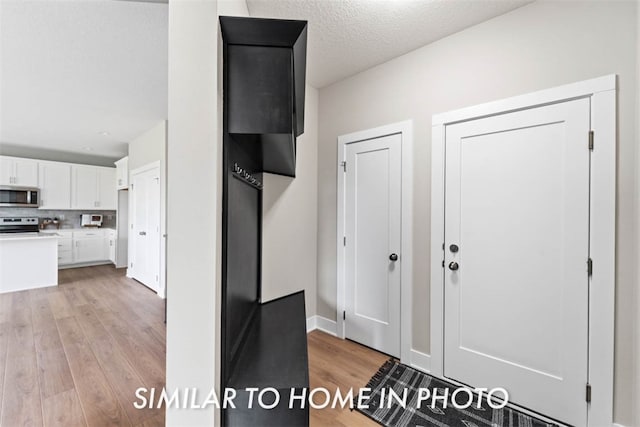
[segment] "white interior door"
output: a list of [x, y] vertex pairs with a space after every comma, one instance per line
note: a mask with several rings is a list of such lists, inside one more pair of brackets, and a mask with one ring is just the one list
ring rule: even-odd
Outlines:
[[509, 393], [510, 401], [573, 425], [587, 425], [587, 406], [585, 395], [588, 373], [588, 291], [590, 159], [588, 140], [590, 125], [590, 104], [588, 98], [455, 124], [446, 127], [445, 218], [445, 323], [444, 375], [475, 387], [505, 387]]
[[345, 337], [396, 357], [400, 356], [400, 266], [401, 260], [401, 134], [396, 134], [353, 143], [346, 144], [345, 219], [346, 250], [345, 255]]
[[139, 173], [133, 174], [131, 194], [132, 206], [132, 225], [130, 238], [131, 246], [130, 276], [157, 292], [159, 288], [160, 264], [160, 195], [159, 168], [154, 168]]

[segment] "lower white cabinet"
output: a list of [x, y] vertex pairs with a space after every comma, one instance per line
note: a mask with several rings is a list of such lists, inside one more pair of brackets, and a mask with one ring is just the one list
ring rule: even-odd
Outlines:
[[116, 230], [108, 230], [106, 231], [107, 235], [107, 241], [108, 259], [114, 264], [116, 264], [116, 252], [117, 234]]
[[43, 231], [43, 233], [54, 233], [58, 235], [58, 266], [72, 266], [76, 264], [97, 263], [109, 261], [115, 264], [116, 254], [116, 231], [111, 229], [97, 229], [93, 230], [51, 230]]
[[58, 239], [58, 264], [60, 265], [73, 264], [73, 239], [71, 233], [67, 233], [63, 234], [61, 233]]
[[73, 232], [74, 252], [74, 263], [82, 263], [99, 261], [107, 259], [107, 252], [105, 242], [104, 232], [100, 230], [89, 232]]

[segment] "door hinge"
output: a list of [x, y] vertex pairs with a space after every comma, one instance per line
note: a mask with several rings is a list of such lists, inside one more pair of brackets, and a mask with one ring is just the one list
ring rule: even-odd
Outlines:
[[587, 268], [588, 276], [591, 276], [593, 272], [593, 262], [591, 258], [588, 258], [587, 263]]
[[133, 268], [133, 264], [132, 261], [130, 264], [130, 268]]
[[586, 402], [590, 403], [591, 401], [592, 390], [591, 385], [587, 383], [586, 388]]
[[344, 236], [343, 239], [343, 246], [346, 246], [346, 236]]
[[346, 161], [342, 161], [340, 164], [340, 165], [343, 169], [343, 170], [346, 174], [347, 168], [347, 163]]
[[158, 275], [156, 275], [155, 280], [158, 281], [159, 279]]
[[588, 144], [589, 150], [593, 151], [594, 149], [594, 132], [595, 131], [591, 130], [589, 132]]
[[346, 320], [346, 311], [343, 311], [343, 320]]

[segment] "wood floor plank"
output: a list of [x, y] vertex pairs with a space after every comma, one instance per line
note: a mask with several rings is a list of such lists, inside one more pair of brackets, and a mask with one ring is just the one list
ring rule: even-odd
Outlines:
[[73, 309], [68, 300], [65, 293], [62, 291], [62, 287], [58, 286], [58, 292], [47, 294], [52, 312], [56, 320], [57, 319], [62, 319], [68, 317], [73, 316], [74, 312]]
[[165, 416], [164, 411], [163, 411], [150, 418], [145, 420], [141, 423], [135, 426], [138, 427], [164, 427], [165, 425]]
[[120, 317], [111, 312], [104, 312], [99, 314], [104, 326], [110, 333], [120, 348], [135, 368], [138, 373], [148, 387], [163, 388], [165, 381], [165, 347], [157, 340], [153, 336], [135, 328], [131, 328], [129, 323], [125, 321]]
[[6, 323], [10, 322], [11, 318], [12, 306], [12, 293], [0, 293], [0, 323]]
[[127, 417], [97, 360], [75, 317], [66, 317], [57, 321], [60, 335], [69, 363], [78, 395], [82, 397], [81, 402], [88, 426], [122, 426], [131, 425]]
[[87, 425], [81, 405], [80, 400], [74, 388], [43, 399], [44, 427], [82, 427]]
[[2, 413], [4, 381], [6, 368], [8, 342], [9, 338], [10, 325], [7, 321], [3, 323], [0, 323], [0, 417]]
[[32, 324], [32, 320], [30, 302], [29, 291], [21, 291], [10, 293], [12, 298], [11, 303], [10, 322], [15, 326], [30, 324]]
[[37, 375], [36, 355], [33, 337], [33, 330], [30, 323], [23, 323], [27, 319], [13, 317], [20, 322], [9, 328], [9, 332], [2, 398], [2, 413], [0, 417], [0, 426], [37, 426], [42, 425], [42, 419], [41, 400]]
[[41, 399], [43, 399], [74, 388], [74, 383], [65, 353], [61, 342], [53, 313], [50, 308], [48, 294], [41, 289], [29, 291], [31, 307], [33, 329]]
[[42, 330], [52, 328], [50, 327], [55, 327], [55, 318], [51, 309], [48, 296], [49, 292], [44, 289], [29, 290], [29, 298], [31, 309], [31, 317], [34, 333], [36, 333]]
[[61, 288], [65, 293], [67, 300], [72, 307], [76, 307], [86, 305], [87, 301], [82, 292], [82, 287], [77, 285], [65, 286], [67, 287]]
[[[308, 334], [309, 367], [310, 383], [310, 388], [324, 387], [332, 392], [338, 387], [344, 394], [350, 387], [356, 391], [360, 388], [365, 386], [373, 375], [388, 358], [388, 356], [347, 340], [337, 338], [316, 330]], [[334, 409], [330, 408], [319, 410], [310, 408], [310, 426], [317, 426], [372, 427], [378, 424], [356, 411], [338, 407]]]
[[[43, 349], [36, 347], [38, 374], [41, 396], [43, 399], [60, 393], [66, 391], [74, 389], [74, 383], [70, 368], [64, 351], [60, 343], [59, 349], [54, 347], [47, 349]], [[57, 334], [57, 330], [51, 329], [52, 330], [39, 332], [38, 334]], [[37, 339], [37, 341], [43, 342], [43, 339]]]
[[149, 408], [137, 409], [132, 404], [136, 400], [135, 393], [137, 389], [146, 385], [132, 366], [113, 338], [104, 327], [97, 315], [89, 305], [85, 305], [76, 317], [87, 338], [94, 353], [101, 367], [117, 396], [129, 419], [134, 425], [154, 416], [158, 411]]

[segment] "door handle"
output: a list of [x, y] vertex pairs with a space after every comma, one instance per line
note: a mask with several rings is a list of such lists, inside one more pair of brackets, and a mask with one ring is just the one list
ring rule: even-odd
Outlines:
[[392, 253], [389, 257], [390, 260], [395, 262], [396, 261], [398, 260], [398, 255], [396, 253]]
[[455, 271], [459, 269], [459, 264], [456, 262], [451, 262], [449, 265], [449, 269], [453, 271]]
[[138, 233], [140, 234], [138, 235], [145, 236], [146, 234], [146, 232], [142, 231]]

